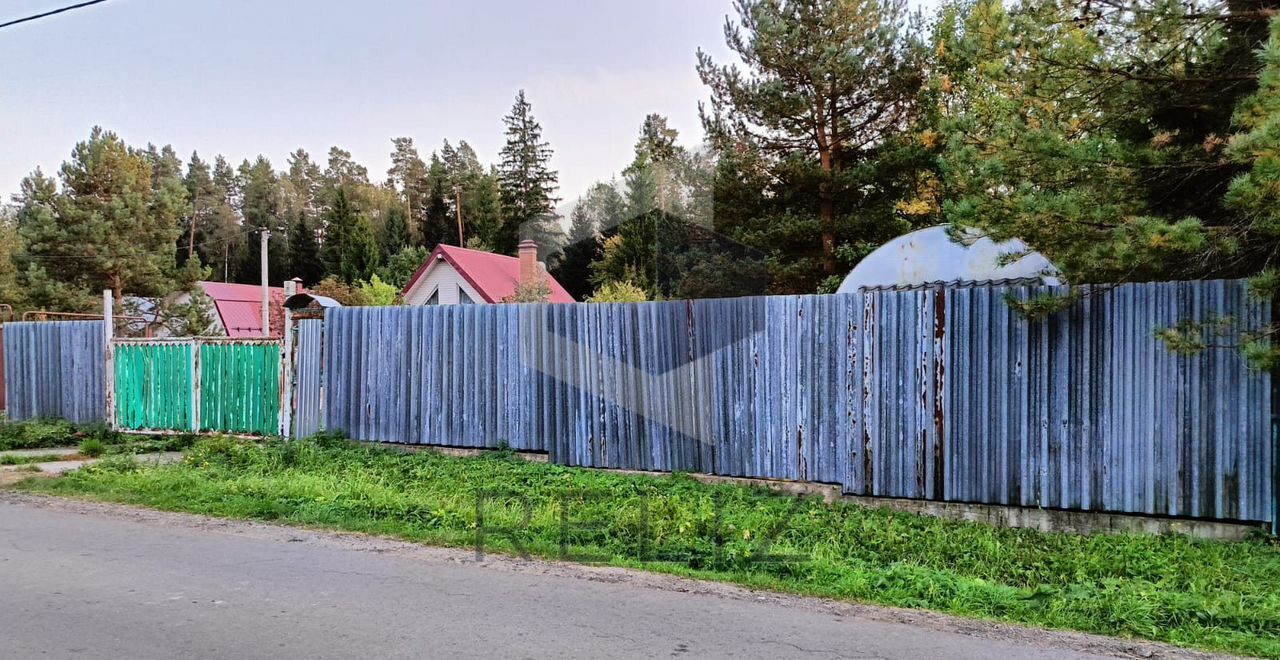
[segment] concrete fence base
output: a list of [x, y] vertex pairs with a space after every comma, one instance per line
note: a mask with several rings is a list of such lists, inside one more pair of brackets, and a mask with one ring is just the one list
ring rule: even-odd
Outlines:
[[[827, 503], [847, 502], [870, 508], [880, 508], [933, 517], [974, 522], [1000, 527], [1034, 529], [1038, 531], [1080, 534], [1143, 534], [1150, 535], [1179, 534], [1195, 538], [1237, 541], [1267, 531], [1267, 524], [1168, 518], [1115, 513], [1068, 511], [1025, 507], [913, 500], [909, 499], [844, 495], [839, 485], [689, 473], [689, 477], [707, 485], [731, 485], [760, 488], [800, 497], [819, 496]], [[382, 443], [363, 443], [409, 453], [427, 452], [456, 457], [477, 457], [496, 450]], [[607, 469], [608, 473], [665, 478], [671, 478], [671, 472]], [[547, 454], [532, 452], [515, 452], [514, 457], [531, 462], [548, 463]]]

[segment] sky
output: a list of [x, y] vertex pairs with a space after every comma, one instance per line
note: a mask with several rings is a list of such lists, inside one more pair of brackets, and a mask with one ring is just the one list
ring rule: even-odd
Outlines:
[[[24, 177], [38, 166], [52, 174], [95, 124], [114, 131], [131, 145], [172, 144], [185, 161], [194, 149], [207, 159], [220, 152], [235, 164], [263, 153], [281, 170], [289, 153], [301, 146], [322, 164], [331, 145], [347, 148], [376, 181], [386, 177], [392, 136], [411, 136], [425, 157], [445, 140], [467, 140], [485, 162], [495, 162], [503, 141], [502, 119], [523, 87], [554, 151], [552, 164], [560, 173], [562, 198], [573, 199], [595, 181], [615, 175], [627, 164], [643, 117], [651, 111], [667, 115], [685, 143], [696, 144], [701, 138], [696, 102], [706, 94], [694, 70], [698, 47], [724, 58], [723, 21], [731, 6], [728, 0], [562, 1], [492, 0], [450, 1], [110, 0], [101, 4], [0, 30], [0, 194], [6, 202]], [[0, 22], [71, 4], [74, 0], [7, 0], [0, 4]]]
[[[616, 176], [630, 159], [641, 121], [648, 112], [664, 114], [689, 147], [702, 139], [696, 104], [707, 95], [694, 69], [699, 47], [723, 62], [731, 60], [723, 38], [724, 20], [732, 10], [731, 0], [373, 0], [362, 2], [327, 0], [109, 0], [104, 3], [0, 30], [0, 201], [6, 201], [37, 165], [51, 175], [95, 124], [116, 132], [130, 145], [172, 144], [185, 161], [195, 149], [207, 160], [220, 152], [234, 164], [263, 154], [281, 171], [289, 153], [301, 146], [323, 165], [330, 146], [343, 146], [379, 180], [385, 178], [393, 136], [411, 136], [425, 158], [445, 140], [466, 140], [486, 163], [496, 162], [503, 140], [503, 120], [518, 89], [524, 89], [552, 149], [564, 200], [571, 201], [594, 182]], [[0, 22], [72, 4], [75, 0], [4, 0], [0, 5]]]

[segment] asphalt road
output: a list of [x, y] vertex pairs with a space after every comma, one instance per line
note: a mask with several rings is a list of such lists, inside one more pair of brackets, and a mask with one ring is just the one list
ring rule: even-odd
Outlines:
[[0, 493], [0, 658], [152, 659], [250, 658], [546, 658], [699, 657], [770, 658], [1083, 658], [1103, 647], [1063, 642], [1057, 633], [992, 631], [984, 625], [910, 624], [886, 619], [867, 607], [862, 614], [822, 601], [760, 594], [664, 576], [490, 557], [478, 564], [470, 553], [371, 539], [90, 504], [53, 502]]

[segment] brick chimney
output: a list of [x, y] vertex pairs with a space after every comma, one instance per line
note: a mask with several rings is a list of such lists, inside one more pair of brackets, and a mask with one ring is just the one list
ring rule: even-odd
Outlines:
[[520, 285], [529, 286], [537, 281], [539, 274], [539, 264], [537, 259], [538, 245], [532, 239], [525, 239], [518, 244], [519, 273]]

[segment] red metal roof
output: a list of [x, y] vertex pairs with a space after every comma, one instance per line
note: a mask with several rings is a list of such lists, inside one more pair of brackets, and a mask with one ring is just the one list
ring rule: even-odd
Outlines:
[[[203, 290], [212, 300], [228, 336], [233, 338], [262, 337], [261, 304], [261, 287], [256, 285], [215, 282], [199, 282]], [[270, 336], [282, 336], [284, 291], [282, 287], [269, 287]]]
[[[437, 261], [437, 255], [442, 255], [488, 303], [500, 302], [505, 298], [514, 294], [519, 280], [519, 258], [442, 244], [437, 246], [403, 289], [402, 293], [407, 293]], [[546, 273], [550, 290], [549, 303], [575, 303], [572, 297], [554, 277]]]

